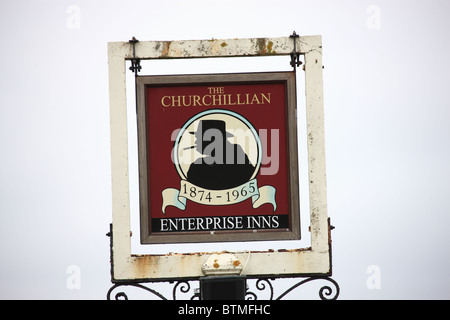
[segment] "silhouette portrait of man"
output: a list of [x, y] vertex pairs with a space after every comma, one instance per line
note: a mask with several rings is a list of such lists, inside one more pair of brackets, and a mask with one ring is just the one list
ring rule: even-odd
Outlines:
[[191, 164], [187, 173], [187, 180], [195, 185], [206, 189], [217, 190], [227, 189], [236, 187], [250, 180], [256, 168], [250, 162], [247, 155], [240, 145], [231, 143], [226, 139], [234, 136], [226, 131], [225, 121], [219, 120], [200, 120], [197, 131], [189, 133], [195, 135], [195, 145], [190, 148], [194, 148], [203, 155]]

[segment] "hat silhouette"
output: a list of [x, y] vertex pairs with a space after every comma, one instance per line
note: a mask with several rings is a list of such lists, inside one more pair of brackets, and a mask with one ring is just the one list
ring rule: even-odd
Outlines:
[[214, 129], [219, 130], [222, 134], [223, 137], [233, 137], [234, 135], [230, 133], [225, 130], [225, 121], [221, 120], [200, 120], [197, 130], [198, 131], [193, 131], [189, 132], [190, 134], [201, 135], [200, 137], [204, 137], [202, 136], [210, 129]]

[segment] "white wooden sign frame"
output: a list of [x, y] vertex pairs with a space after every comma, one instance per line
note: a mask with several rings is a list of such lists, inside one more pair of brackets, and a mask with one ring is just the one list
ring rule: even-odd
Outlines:
[[[232, 252], [237, 260], [246, 262], [245, 269], [242, 274], [250, 278], [254, 278], [266, 276], [289, 277], [312, 275], [331, 275], [331, 241], [327, 207], [324, 130], [322, 55], [322, 36], [301, 36], [296, 38], [292, 37], [210, 40], [172, 41], [140, 41], [135, 44], [134, 57], [141, 59], [161, 59], [254, 56], [289, 55], [294, 51], [294, 40], [297, 53], [304, 55], [305, 61], [306, 110], [309, 186], [311, 247], [287, 250], [252, 252]], [[133, 255], [131, 251], [130, 228], [130, 208], [128, 162], [128, 144], [126, 82], [126, 60], [133, 59], [133, 45], [128, 42], [109, 42], [108, 46], [109, 80], [111, 157], [112, 183], [112, 278], [112, 282], [181, 280], [196, 279], [205, 275], [201, 268], [211, 256], [221, 254], [216, 252], [180, 254], [174, 253], [162, 255]]]

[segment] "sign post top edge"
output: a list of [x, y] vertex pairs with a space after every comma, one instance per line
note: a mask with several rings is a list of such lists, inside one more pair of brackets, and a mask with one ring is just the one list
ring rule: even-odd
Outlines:
[[[135, 44], [135, 57], [142, 59], [174, 59], [223, 57], [268, 56], [290, 55], [294, 49], [294, 41], [296, 41], [296, 49], [300, 54], [304, 54], [311, 50], [317, 49], [321, 49], [321, 35], [314, 36], [300, 36], [294, 40], [289, 37], [261, 38], [223, 39], [195, 40], [157, 41], [140, 41]], [[126, 42], [108, 42], [108, 51], [110, 55], [121, 56], [126, 59], [133, 59], [133, 44]]]

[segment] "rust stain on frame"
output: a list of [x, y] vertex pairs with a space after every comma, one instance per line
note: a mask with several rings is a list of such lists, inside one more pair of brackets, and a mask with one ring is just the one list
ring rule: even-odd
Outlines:
[[267, 38], [257, 38], [256, 41], [258, 49], [258, 53], [259, 55], [263, 55], [267, 52], [266, 39]]
[[164, 40], [163, 45], [161, 56], [162, 57], [166, 58], [169, 57], [170, 51], [170, 47], [172, 42], [170, 41], [165, 41]]

